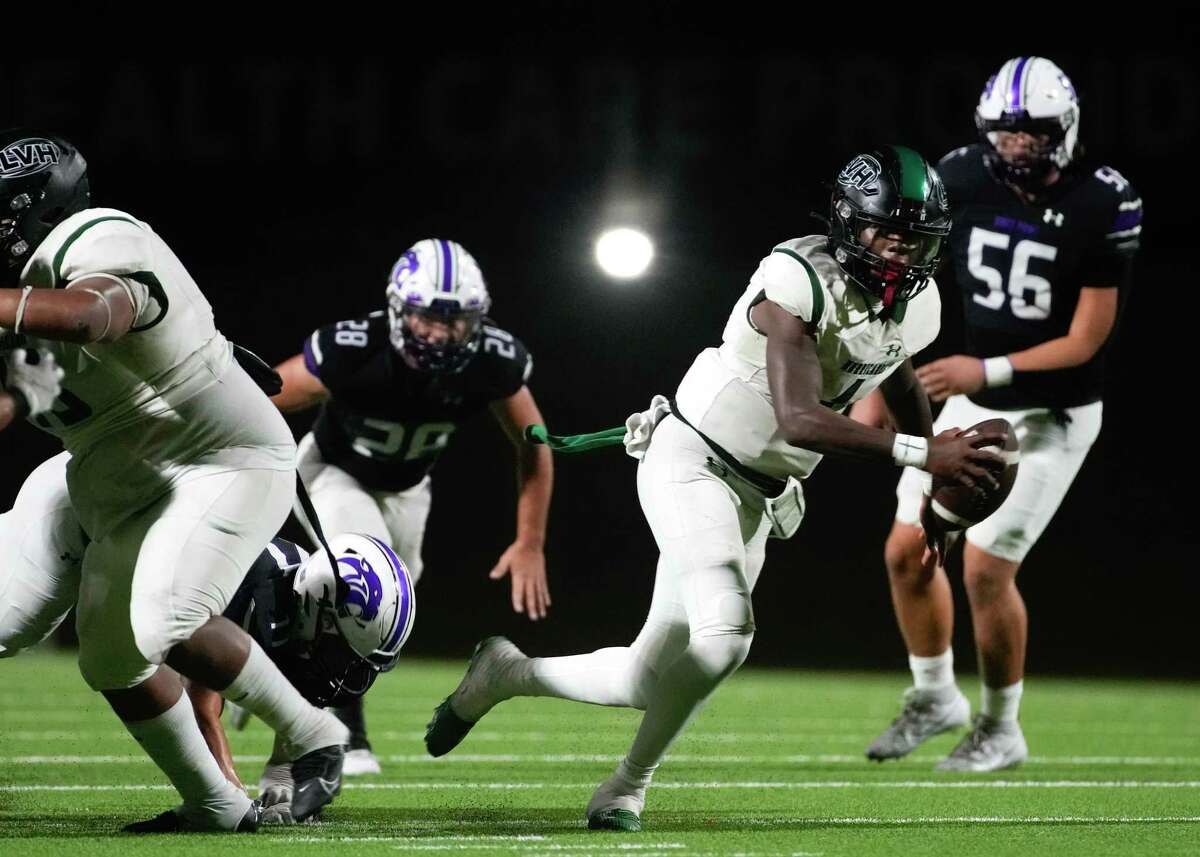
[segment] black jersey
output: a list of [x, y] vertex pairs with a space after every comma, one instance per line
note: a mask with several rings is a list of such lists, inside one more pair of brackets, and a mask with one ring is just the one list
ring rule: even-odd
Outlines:
[[312, 429], [322, 458], [348, 472], [362, 485], [370, 490], [399, 491], [418, 484], [433, 466], [457, 426], [494, 402], [520, 391], [532, 369], [531, 357], [520, 340], [485, 320], [479, 350], [460, 372], [432, 373], [411, 369], [390, 344], [388, 319], [378, 311], [362, 318], [338, 322], [315, 331], [304, 344], [305, 367], [331, 392]]
[[[983, 160], [984, 146], [977, 144], [952, 151], [937, 166], [949, 196], [954, 224], [950, 239], [954, 277], [963, 299], [967, 353], [982, 358], [1007, 355], [1068, 334], [1082, 287], [1122, 288], [1122, 302], [1131, 283], [1132, 259], [1138, 248], [1143, 203], [1130, 183], [1112, 168], [1069, 170], [1033, 204], [1021, 201], [1010, 188], [993, 178]], [[1070, 369], [1016, 373], [1012, 386], [981, 390], [969, 398], [981, 406], [998, 409], [1043, 408], [1059, 409], [1091, 403], [1102, 399], [1104, 347], [1088, 363]]]
[[272, 540], [252, 565], [222, 615], [243, 628], [259, 644], [288, 680], [311, 704], [319, 706], [340, 705], [350, 702], [354, 695], [334, 692], [326, 676], [314, 667], [306, 656], [308, 647], [296, 638], [297, 622], [297, 599], [293, 587], [293, 578], [309, 554], [304, 549], [289, 541], [277, 537]]

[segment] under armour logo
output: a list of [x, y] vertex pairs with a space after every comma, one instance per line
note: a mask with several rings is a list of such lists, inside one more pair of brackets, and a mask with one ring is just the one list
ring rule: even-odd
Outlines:
[[1060, 212], [1056, 212], [1051, 209], [1045, 209], [1043, 221], [1048, 224], [1052, 223], [1056, 226], [1061, 227], [1064, 219], [1064, 214]]
[[900, 343], [889, 343], [884, 350], [888, 357], [897, 357], [901, 352], [902, 347]]

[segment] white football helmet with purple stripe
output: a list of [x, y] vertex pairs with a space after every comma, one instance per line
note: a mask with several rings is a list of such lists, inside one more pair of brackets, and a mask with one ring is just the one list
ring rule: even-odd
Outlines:
[[451, 372], [461, 370], [479, 349], [482, 319], [490, 307], [490, 297], [479, 266], [473, 256], [457, 242], [440, 239], [424, 239], [411, 246], [393, 266], [386, 291], [392, 345], [412, 368], [434, 372]]
[[[1036, 183], [1053, 168], [1065, 169], [1077, 155], [1080, 115], [1078, 96], [1071, 81], [1056, 64], [1043, 57], [1023, 57], [1009, 59], [984, 87], [976, 112], [976, 124], [982, 139], [988, 148], [986, 157], [990, 168], [1002, 179], [1019, 184]], [[1004, 160], [996, 151], [998, 132], [1027, 132], [1036, 137], [1047, 137], [1048, 141], [1031, 161], [1015, 164]]]
[[292, 583], [297, 597], [298, 638], [308, 642], [308, 658], [336, 688], [356, 695], [366, 691], [377, 674], [393, 668], [410, 633], [415, 616], [415, 592], [408, 570], [390, 547], [376, 538], [361, 534], [341, 534], [329, 539], [329, 547], [337, 562], [336, 575], [325, 550], [317, 549], [297, 572]]

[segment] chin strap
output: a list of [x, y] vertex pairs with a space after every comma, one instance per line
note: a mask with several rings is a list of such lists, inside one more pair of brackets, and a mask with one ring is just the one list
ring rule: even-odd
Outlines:
[[326, 554], [334, 577], [335, 585], [335, 610], [339, 604], [344, 604], [349, 593], [349, 585], [342, 579], [338, 570], [337, 558], [329, 546], [314, 507], [308, 494], [303, 481], [297, 472], [296, 481], [296, 492], [301, 508], [310, 524], [319, 544]]

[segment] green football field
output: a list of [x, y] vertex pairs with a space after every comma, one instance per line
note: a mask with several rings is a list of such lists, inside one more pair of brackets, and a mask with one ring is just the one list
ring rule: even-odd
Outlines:
[[[1019, 770], [976, 776], [938, 774], [932, 766], [957, 738], [941, 735], [907, 760], [877, 766], [862, 759], [863, 746], [894, 714], [905, 675], [744, 670], [724, 685], [661, 768], [638, 835], [586, 831], [581, 811], [596, 784], [607, 776], [632, 736], [639, 714], [550, 700], [513, 700], [494, 710], [453, 754], [439, 761], [425, 757], [421, 737], [431, 709], [458, 680], [463, 664], [406, 661], [373, 689], [367, 717], [385, 766], [384, 775], [351, 780], [320, 823], [238, 837], [201, 835], [137, 838], [116, 833], [123, 822], [153, 815], [172, 804], [173, 792], [97, 697], [84, 688], [68, 655], [38, 654], [0, 663], [0, 855], [206, 854], [236, 846], [238, 855], [485, 854], [618, 857], [717, 855], [989, 855], [1200, 855], [1200, 684], [1030, 679], [1022, 717], [1033, 757]], [[232, 739], [242, 778], [255, 783], [270, 742], [265, 726], [255, 723]]]

